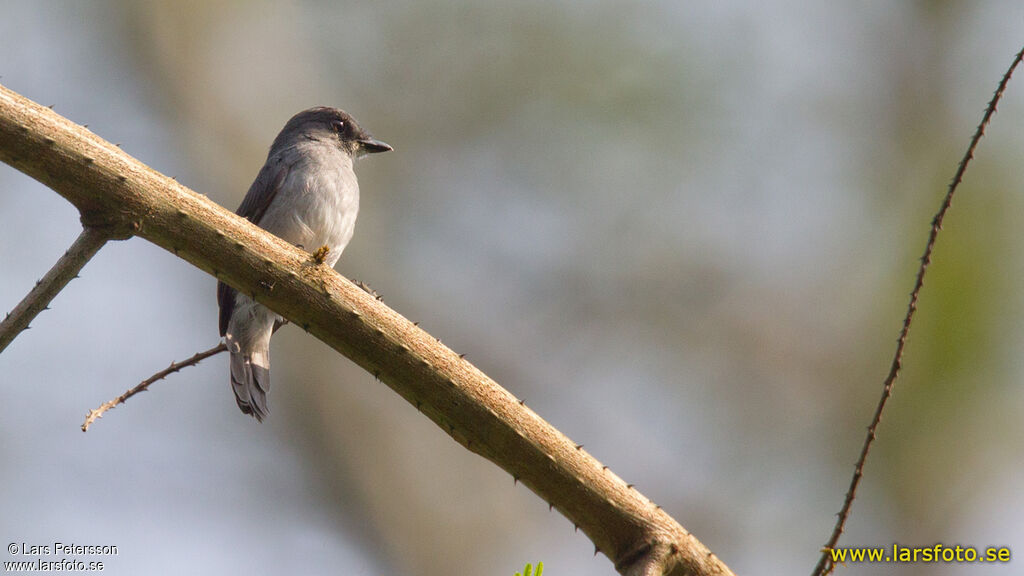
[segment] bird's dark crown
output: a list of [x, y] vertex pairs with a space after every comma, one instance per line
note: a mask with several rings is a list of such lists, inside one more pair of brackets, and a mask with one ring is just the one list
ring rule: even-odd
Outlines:
[[381, 145], [389, 150], [388, 146], [373, 139], [371, 135], [363, 130], [352, 116], [340, 109], [329, 107], [314, 107], [295, 114], [286, 124], [274, 142], [272, 150], [293, 145], [302, 139], [321, 140], [333, 140], [351, 154], [356, 155], [369, 152], [387, 151]]

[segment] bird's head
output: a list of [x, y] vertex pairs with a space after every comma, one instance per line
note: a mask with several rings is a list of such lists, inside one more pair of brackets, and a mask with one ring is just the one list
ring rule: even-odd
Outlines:
[[374, 138], [360, 127], [352, 116], [340, 109], [329, 107], [314, 107], [298, 113], [289, 120], [275, 141], [272, 149], [295, 144], [305, 139], [333, 142], [354, 158], [367, 154], [385, 152], [393, 150], [391, 146]]

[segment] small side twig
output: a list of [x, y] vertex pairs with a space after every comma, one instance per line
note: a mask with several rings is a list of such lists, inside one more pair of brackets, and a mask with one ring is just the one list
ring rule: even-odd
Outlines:
[[98, 408], [89, 411], [81, 428], [83, 432], [87, 432], [91, 424], [102, 417], [104, 413], [120, 404], [138, 393], [146, 390], [151, 384], [187, 367], [195, 365], [207, 358], [227, 350], [225, 342], [220, 342], [217, 346], [205, 351], [197, 353], [188, 359], [178, 363], [172, 362], [170, 366], [156, 373], [121, 395], [103, 404]]
[[946, 213], [950, 207], [956, 190], [992, 117], [1013, 73], [1024, 57], [1024, 48], [1015, 57], [1002, 78], [984, 114], [956, 171], [940, 208], [932, 220], [931, 229], [918, 272], [889, 373], [884, 382], [882, 395], [871, 421], [841, 510], [832, 534], [823, 548], [821, 557], [813, 572], [812, 576], [825, 576], [835, 568], [831, 553], [842, 534], [863, 473], [864, 466], [870, 449], [876, 437], [876, 432], [881, 420], [883, 411], [892, 393], [893, 386], [900, 373], [905, 345], [913, 317], [917, 309], [919, 296], [927, 268], [931, 262], [933, 250]]
[[28, 294], [0, 323], [0, 353], [21, 333], [28, 328], [30, 323], [42, 310], [46, 309], [55, 296], [79, 273], [84, 266], [108, 240], [108, 236], [97, 228], [85, 227], [74, 243]]

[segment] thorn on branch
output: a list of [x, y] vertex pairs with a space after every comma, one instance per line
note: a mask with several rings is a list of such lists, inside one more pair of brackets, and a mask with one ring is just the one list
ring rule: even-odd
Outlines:
[[382, 301], [382, 295], [380, 294], [366, 283], [359, 280], [353, 279], [352, 282], [358, 287], [368, 294], [373, 297], [378, 301]]

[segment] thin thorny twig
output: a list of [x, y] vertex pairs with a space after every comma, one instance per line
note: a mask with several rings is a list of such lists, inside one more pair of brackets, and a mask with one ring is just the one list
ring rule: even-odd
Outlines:
[[813, 572], [812, 576], [825, 576], [834, 569], [831, 553], [843, 532], [858, 486], [863, 475], [863, 469], [870, 449], [876, 437], [876, 431], [902, 365], [902, 360], [908, 333], [916, 310], [926, 271], [931, 261], [933, 251], [944, 217], [951, 205], [952, 199], [978, 144], [995, 112], [998, 104], [1015, 69], [1024, 57], [1024, 48], [1016, 56], [1002, 78], [971, 140], [967, 150], [960, 162], [939, 210], [933, 219], [927, 244], [922, 258], [889, 373], [884, 382], [882, 395], [873, 416], [857, 462], [845, 500], [830, 538], [823, 548], [821, 557]]
[[207, 358], [227, 350], [226, 344], [222, 341], [217, 346], [202, 352], [197, 353], [186, 360], [177, 363], [173, 362], [166, 368], [156, 373], [121, 395], [103, 404], [99, 408], [90, 410], [81, 428], [83, 432], [87, 431], [91, 424], [103, 416], [105, 412], [123, 403], [134, 395], [147, 389], [150, 385], [159, 380], [186, 367], [192, 366]]
[[[86, 433], [91, 425], [108, 411], [140, 392], [147, 391], [150, 385], [184, 368], [196, 365], [203, 360], [227, 350], [226, 344], [222, 341], [215, 347], [195, 354], [191, 357], [181, 362], [173, 362], [166, 368], [155, 373], [121, 395], [103, 404], [96, 409], [90, 410], [81, 428]], [[352, 280], [355, 284], [381, 302], [383, 297], [367, 284], [358, 280]], [[279, 327], [287, 324], [287, 320], [280, 320], [274, 327], [275, 332]]]
[[39, 280], [29, 293], [0, 323], [0, 353], [22, 332], [29, 328], [29, 324], [42, 310], [47, 309], [49, 304], [82, 269], [87, 262], [104, 246], [108, 239], [105, 232], [97, 228], [85, 227], [74, 243], [43, 278]]

